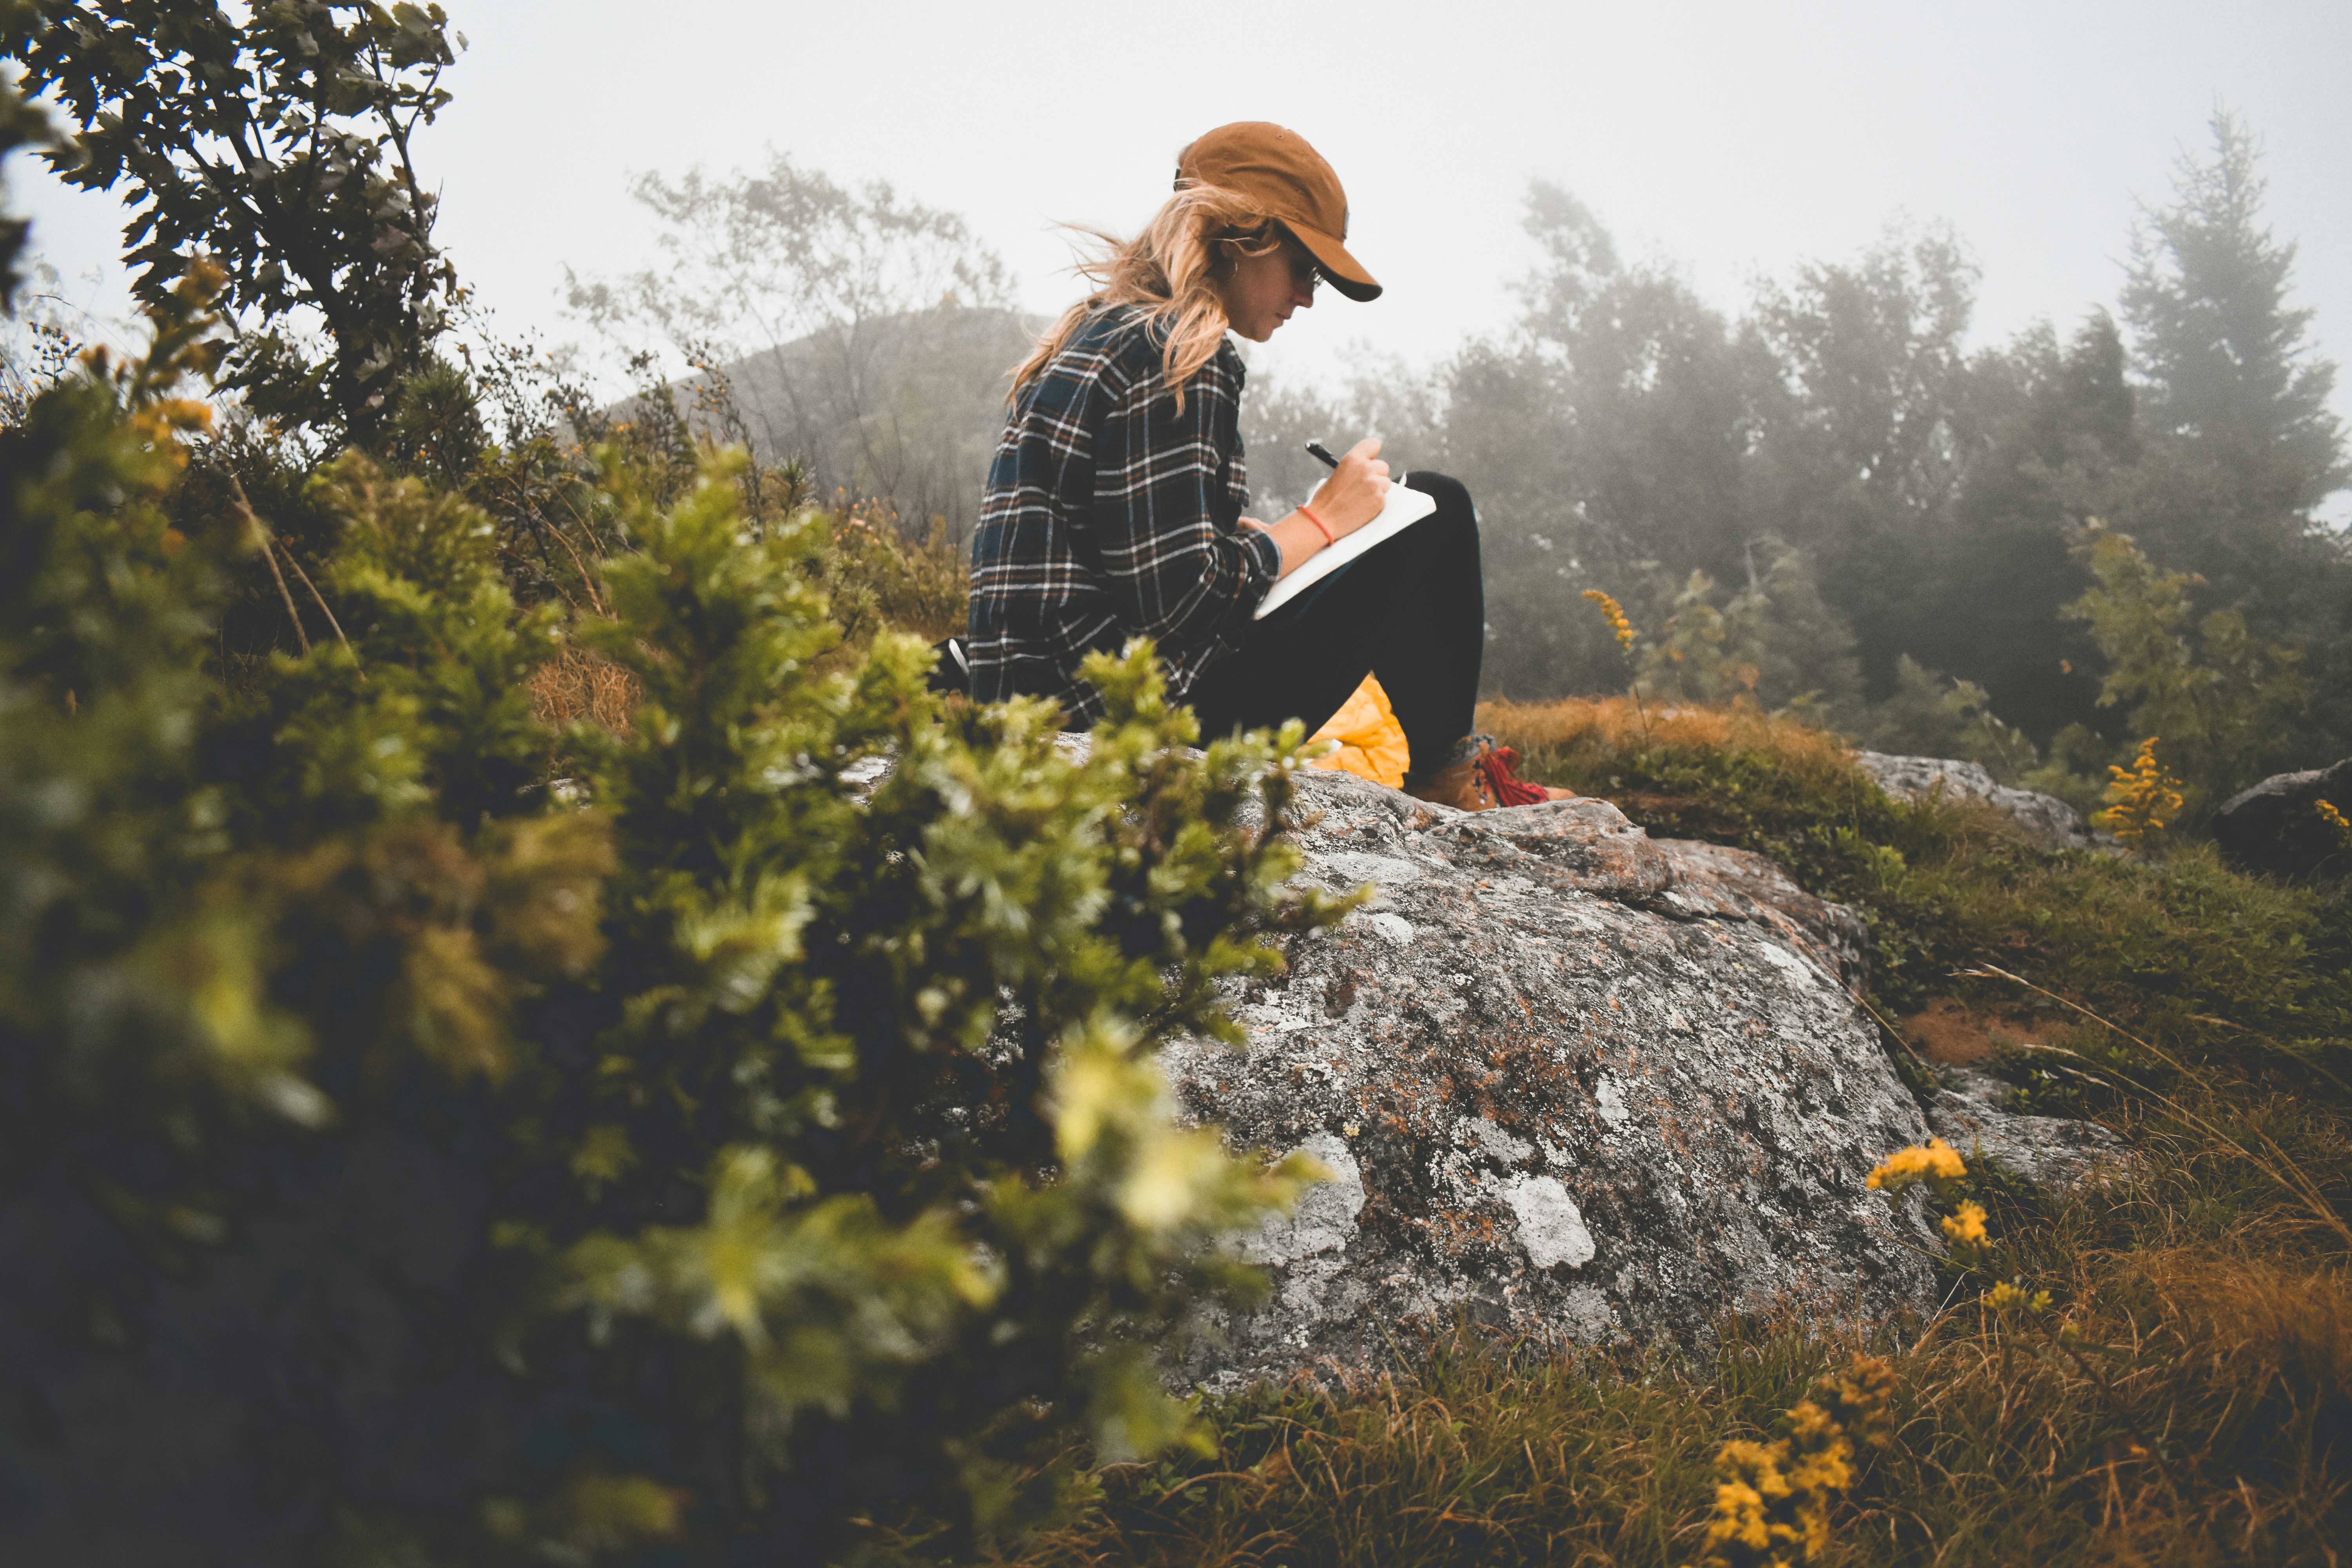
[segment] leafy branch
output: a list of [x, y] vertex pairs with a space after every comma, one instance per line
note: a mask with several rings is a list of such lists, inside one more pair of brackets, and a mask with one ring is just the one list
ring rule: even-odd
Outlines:
[[[421, 365], [456, 290], [455, 271], [430, 238], [438, 200], [418, 179], [410, 144], [451, 99], [440, 78], [463, 42], [438, 5], [328, 4], [326, 0], [264, 0], [242, 24], [220, 6], [159, 0], [32, 0], [5, 13], [0, 48], [24, 65], [23, 87], [57, 103], [78, 130], [77, 142], [47, 154], [53, 171], [88, 191], [119, 191], [131, 216], [123, 231], [134, 296], [152, 308], [201, 253], [226, 272], [222, 308], [240, 330], [219, 384], [243, 393], [259, 414], [365, 444], [386, 416], [394, 387]], [[333, 353], [318, 364], [289, 335], [309, 316], [322, 322]]]

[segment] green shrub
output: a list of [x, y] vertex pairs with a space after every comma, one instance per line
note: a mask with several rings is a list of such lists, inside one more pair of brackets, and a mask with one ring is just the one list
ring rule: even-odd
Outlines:
[[2073, 552], [2089, 567], [2095, 584], [2063, 612], [2089, 625], [2107, 665], [2097, 700], [2101, 707], [2130, 704], [2130, 738], [2109, 761], [2129, 766], [2137, 744], [2160, 737], [2164, 761], [2185, 779], [2188, 821], [2200, 824], [2222, 800], [2282, 760], [2290, 722], [2308, 706], [2309, 687], [2298, 669], [2301, 655], [2254, 635], [2240, 610], [2218, 608], [2197, 620], [2191, 643], [2189, 591], [2203, 581], [2189, 573], [2159, 572], [2129, 535], [2112, 532], [2095, 521], [2082, 531]]
[[[316, 585], [340, 632], [218, 680], [216, 613], [259, 527], [243, 515], [173, 527], [180, 442], [204, 412], [169, 394], [206, 359], [195, 287], [174, 298], [152, 362], [58, 384], [0, 437], [0, 1227], [17, 1281], [0, 1311], [18, 1371], [0, 1442], [14, 1558], [377, 1563], [818, 1558], [920, 1504], [953, 1545], [1052, 1505], [1059, 1472], [1022, 1464], [1080, 1427], [1107, 1453], [1151, 1454], [1184, 1434], [1147, 1355], [1203, 1295], [1246, 1295], [1255, 1278], [1203, 1244], [1286, 1198], [1307, 1171], [1228, 1157], [1213, 1131], [1175, 1127], [1150, 1056], [1174, 1034], [1231, 1035], [1218, 984], [1279, 963], [1255, 933], [1333, 919], [1323, 900], [1284, 890], [1294, 858], [1275, 836], [1300, 737], [1221, 742], [1199, 754], [1190, 713], [1167, 706], [1146, 647], [1089, 667], [1111, 710], [1083, 758], [1062, 749], [1047, 706], [943, 707], [925, 691], [926, 650], [888, 632], [836, 674], [816, 673], [839, 636], [812, 580], [820, 520], [749, 530], [725, 460], [663, 507], [612, 457], [593, 493], [630, 546], [593, 571], [606, 617], [516, 606], [498, 569], [499, 530], [467, 500], [350, 455], [314, 477], [308, 500], [333, 526]], [[533, 714], [526, 679], [574, 640], [634, 679], [632, 723], [552, 735]]]

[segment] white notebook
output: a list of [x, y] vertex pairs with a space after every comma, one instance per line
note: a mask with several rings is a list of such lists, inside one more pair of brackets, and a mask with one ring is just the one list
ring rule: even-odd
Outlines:
[[1274, 585], [1255, 611], [1255, 618], [1265, 618], [1321, 579], [1434, 511], [1437, 502], [1432, 495], [1391, 481], [1386, 505], [1370, 523], [1320, 551]]

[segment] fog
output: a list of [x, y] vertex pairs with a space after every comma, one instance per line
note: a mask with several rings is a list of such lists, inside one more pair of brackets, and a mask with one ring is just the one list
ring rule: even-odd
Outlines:
[[[2129, 740], [2085, 622], [2094, 518], [2139, 541], [2141, 578], [2192, 598], [2200, 651], [2252, 682], [2280, 760], [2331, 760], [2352, 742], [2352, 555], [2339, 531], [2352, 518], [2339, 429], [2352, 390], [2313, 372], [2352, 342], [2352, 110], [2336, 79], [2352, 61], [2352, 10], [2338, 4], [1597, 8], [1202, 5], [1170, 14], [1031, 5], [1008, 21], [940, 5], [795, 10], [719, 3], [649, 20], [613, 5], [488, 0], [452, 16], [470, 45], [446, 79], [456, 100], [415, 149], [443, 198], [436, 235], [499, 339], [534, 335], [613, 400], [627, 395], [626, 351], [725, 367], [740, 399], [729, 430], [773, 464], [805, 458], [823, 494], [860, 493], [966, 537], [998, 425], [998, 374], [1031, 323], [1070, 301], [1071, 222], [1130, 232], [1165, 198], [1178, 148], [1230, 119], [1273, 118], [1302, 131], [1339, 170], [1352, 201], [1351, 248], [1388, 286], [1370, 306], [1327, 296], [1251, 355], [1244, 422], [1260, 509], [1276, 517], [1319, 478], [1300, 441], [1381, 433], [1397, 463], [1451, 470], [1480, 499], [1487, 588], [1486, 689], [1532, 698], [1617, 687], [1629, 673], [1586, 591], [1613, 594], [1643, 630], [1658, 690], [1811, 710], [1873, 744], [2087, 776]], [[2191, 287], [2163, 244], [2132, 286], [2133, 237], [2224, 152], [2266, 184], [2257, 220], [2216, 251], [2242, 261]], [[120, 212], [22, 170], [37, 247], [100, 318], [124, 313], [113, 261]], [[2268, 292], [2281, 247], [2296, 247], [2287, 298]], [[2262, 323], [2216, 345], [2212, 321]]]
[[[1389, 287], [1370, 307], [1329, 301], [1293, 322], [1255, 361], [1286, 378], [1326, 378], [1356, 342], [1423, 364], [1512, 320], [1510, 283], [1534, 260], [1518, 217], [1529, 178], [1555, 181], [1591, 206], [1630, 254], [1668, 258], [1719, 308], [1737, 309], [1753, 279], [1862, 249], [1892, 217], [1949, 221], [1983, 269], [1970, 340], [1996, 343], [2040, 316], [2064, 322], [2115, 297], [2135, 197], [2160, 198], [2176, 154], [2197, 144], [2217, 103], [2234, 109], [2263, 139], [2271, 223], [2302, 246], [2295, 280], [2322, 349], [2341, 359], [2352, 326], [2352, 107], [2340, 80], [2352, 61], [2352, 8], [2321, 0], [2283, 4], [1609, 5], [1197, 5], [1181, 10], [1031, 3], [1003, 13], [945, 5], [788, 7], [719, 0], [656, 13], [599, 0], [455, 0], [452, 19], [472, 45], [447, 79], [457, 100], [418, 149], [445, 198], [438, 237], [507, 330], [537, 329], [552, 342], [587, 335], [561, 309], [564, 268], [610, 273], [651, 257], [656, 226], [625, 196], [627, 174], [754, 162], [770, 144], [840, 180], [889, 179], [906, 196], [958, 212], [1010, 263], [1025, 310], [1055, 310], [1070, 294], [1057, 219], [1129, 226], [1154, 208], [1184, 140], [1230, 118], [1273, 118], [1303, 131], [1339, 169], [1354, 205], [1354, 247]], [[36, 245], [100, 314], [123, 314], [119, 289], [79, 281], [112, 270], [118, 213], [20, 170], [16, 199], [37, 214]]]

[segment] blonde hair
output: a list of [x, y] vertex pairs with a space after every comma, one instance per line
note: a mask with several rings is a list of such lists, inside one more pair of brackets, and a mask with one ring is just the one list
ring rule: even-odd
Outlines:
[[1259, 256], [1279, 247], [1284, 237], [1276, 223], [1231, 189], [1185, 181], [1140, 234], [1126, 241], [1100, 230], [1071, 226], [1104, 243], [1104, 254], [1079, 262], [1075, 270], [1096, 286], [1092, 293], [1067, 310], [1013, 373], [1009, 403], [1066, 347], [1086, 321], [1108, 306], [1141, 305], [1164, 332], [1163, 368], [1181, 414], [1186, 381], [1216, 353], [1229, 324], [1219, 286], [1240, 258]]

